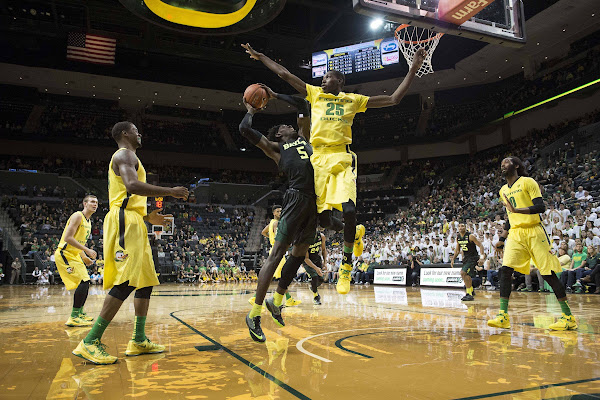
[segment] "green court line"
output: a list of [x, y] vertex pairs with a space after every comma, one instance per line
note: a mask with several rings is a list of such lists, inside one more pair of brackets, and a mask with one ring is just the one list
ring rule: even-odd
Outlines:
[[[553, 387], [558, 387], [571, 385], [595, 381], [599, 381], [600, 377], [595, 378], [564, 382], [533, 387], [529, 388], [512, 390], [482, 395], [468, 397], [458, 398], [453, 400], [474, 400], [500, 396], [525, 392], [545, 389]], [[589, 394], [586, 396], [590, 396], [597, 397]]]
[[275, 377], [251, 362], [247, 360], [240, 355], [213, 339], [198, 330], [176, 316], [173, 314], [185, 310], [179, 310], [170, 313], [170, 316], [187, 327], [194, 332], [221, 349], [242, 363], [260, 374], [264, 377], [270, 380], [285, 390], [299, 399], [306, 400], [311, 400], [310, 398]]

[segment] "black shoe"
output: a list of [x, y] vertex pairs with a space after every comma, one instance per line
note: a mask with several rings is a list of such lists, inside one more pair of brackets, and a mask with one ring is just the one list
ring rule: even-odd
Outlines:
[[474, 301], [474, 297], [472, 295], [468, 294], [465, 295], [465, 296], [461, 298], [461, 301]]
[[314, 297], [313, 301], [315, 305], [321, 305], [321, 299], [320, 295], [316, 295], [318, 296]]
[[285, 323], [283, 319], [281, 314], [281, 310], [284, 306], [276, 306], [274, 303], [274, 298], [270, 298], [265, 300], [265, 305], [268, 311], [270, 312], [273, 319], [278, 326], [283, 327], [285, 326]]
[[250, 335], [253, 340], [257, 342], [265, 342], [266, 338], [263, 332], [260, 323], [261, 319], [260, 315], [250, 319], [249, 313], [246, 317], [246, 323], [249, 329]]

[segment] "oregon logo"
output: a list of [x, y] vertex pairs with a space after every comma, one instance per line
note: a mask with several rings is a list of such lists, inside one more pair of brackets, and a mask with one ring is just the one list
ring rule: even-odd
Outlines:
[[[234, 11], [222, 13], [218, 12], [209, 12], [186, 8], [182, 8], [169, 4], [173, 1], [165, 0], [143, 0], [147, 7], [155, 14], [164, 20], [183, 25], [202, 28], [220, 28], [230, 26], [239, 22], [248, 15], [255, 5], [257, 0], [246, 0], [244, 4], [239, 9], [235, 10], [237, 4], [244, 3], [243, 1], [232, 4]], [[226, 9], [227, 3], [228, 2], [223, 2]], [[197, 2], [201, 6], [203, 2]], [[208, 2], [206, 6], [211, 5]]]
[[126, 260], [128, 256], [129, 255], [120, 250], [118, 250], [115, 254], [115, 261], [120, 262], [122, 262]]
[[70, 274], [73, 273], [73, 268], [71, 267], [67, 267], [66, 271]]

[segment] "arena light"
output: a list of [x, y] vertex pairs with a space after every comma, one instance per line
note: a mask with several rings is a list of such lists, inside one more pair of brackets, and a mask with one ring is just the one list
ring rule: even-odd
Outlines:
[[379, 18], [372, 20], [370, 24], [370, 28], [373, 30], [376, 30], [380, 28], [383, 24], [383, 19]]
[[600, 78], [595, 80], [587, 83], [578, 87], [562, 93], [527, 107], [520, 110], [507, 113], [501, 118], [493, 122], [496, 122], [505, 119], [534, 108], [547, 103], [554, 100], [565, 96], [583, 89], [596, 84], [600, 82]]

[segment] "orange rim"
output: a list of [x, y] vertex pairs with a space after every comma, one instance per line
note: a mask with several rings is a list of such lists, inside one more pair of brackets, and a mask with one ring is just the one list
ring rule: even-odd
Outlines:
[[417, 44], [426, 43], [438, 38], [442, 38], [440, 37], [444, 35], [444, 33], [438, 33], [429, 38], [424, 40], [414, 41], [408, 41], [403, 39], [399, 37], [399, 32], [404, 29], [405, 29], [409, 27], [417, 28], [409, 24], [403, 24], [396, 28], [396, 29], [394, 34], [397, 41], [400, 42], [407, 44]]

